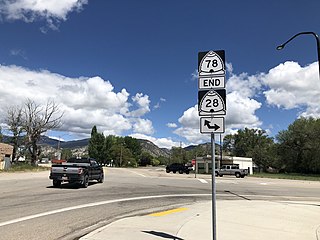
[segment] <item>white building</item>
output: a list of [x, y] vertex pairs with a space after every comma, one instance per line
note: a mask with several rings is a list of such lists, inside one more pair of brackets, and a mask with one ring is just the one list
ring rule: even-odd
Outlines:
[[[253, 174], [253, 165], [252, 158], [240, 157], [224, 156], [223, 155], [221, 160], [221, 156], [215, 155], [215, 168], [217, 169], [221, 167], [219, 166], [225, 165], [238, 164], [240, 169], [248, 169], [249, 174]], [[211, 173], [211, 165], [212, 159], [210, 155], [209, 155], [205, 157], [198, 157], [192, 162], [196, 165], [195, 166], [196, 173]]]

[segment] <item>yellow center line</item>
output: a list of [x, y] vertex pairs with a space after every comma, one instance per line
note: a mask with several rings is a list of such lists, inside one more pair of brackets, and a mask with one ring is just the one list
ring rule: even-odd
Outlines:
[[189, 208], [176, 208], [178, 209], [174, 209], [161, 212], [154, 213], [147, 215], [150, 216], [164, 216], [170, 214], [184, 211], [188, 209]]

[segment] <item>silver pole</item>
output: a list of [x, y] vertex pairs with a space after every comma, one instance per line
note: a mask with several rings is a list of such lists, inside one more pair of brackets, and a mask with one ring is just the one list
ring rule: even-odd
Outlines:
[[211, 133], [211, 143], [212, 147], [211, 147], [212, 165], [212, 218], [213, 236], [213, 240], [216, 240], [216, 202], [216, 191], [215, 172], [215, 144], [214, 133]]

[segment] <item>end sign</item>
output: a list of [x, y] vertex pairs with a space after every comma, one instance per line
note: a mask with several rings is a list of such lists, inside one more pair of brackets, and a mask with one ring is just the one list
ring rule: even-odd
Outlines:
[[209, 77], [200, 77], [199, 80], [199, 89], [212, 89], [221, 88], [225, 88], [225, 77], [223, 76], [211, 76]]

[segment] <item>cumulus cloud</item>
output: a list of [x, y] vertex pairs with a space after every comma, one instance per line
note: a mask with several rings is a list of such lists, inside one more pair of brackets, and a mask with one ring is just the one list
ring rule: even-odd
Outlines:
[[320, 98], [320, 91], [319, 70], [317, 62], [311, 64], [304, 67], [295, 62], [284, 62], [286, 63], [280, 64], [268, 72], [263, 79], [263, 83], [269, 87], [264, 93], [267, 103], [279, 108], [290, 109], [295, 109], [293, 108], [301, 109], [300, 116], [309, 117], [320, 117], [320, 110], [319, 106]]
[[167, 123], [166, 126], [170, 128], [177, 128], [177, 124], [175, 123]]
[[14, 21], [15, 20], [20, 20], [24, 21], [28, 23], [44, 19], [47, 23], [47, 27], [43, 27], [42, 30], [44, 32], [49, 28], [53, 30], [57, 30], [60, 22], [62, 21], [66, 21], [68, 13], [74, 11], [78, 11], [82, 10], [84, 5], [88, 3], [88, 0], [58, 0], [58, 4], [56, 0], [12, 0], [8, 1], [0, 1], [0, 13], [2, 18], [8, 20]]
[[153, 134], [154, 132], [153, 126], [151, 121], [147, 119], [136, 119], [135, 121], [134, 119], [133, 130], [133, 131], [138, 133], [145, 134]]
[[248, 97], [244, 97], [238, 92], [233, 92], [228, 94], [226, 98], [227, 104], [227, 109], [226, 122], [227, 128], [233, 129], [237, 127], [237, 129], [246, 127], [251, 128], [255, 128], [260, 127], [262, 123], [256, 115], [256, 111], [260, 108], [262, 104], [256, 100]]
[[202, 143], [208, 141], [208, 135], [202, 134], [200, 134], [200, 129], [199, 131], [200, 125], [200, 119], [198, 115], [198, 106], [196, 105], [193, 107], [191, 107], [185, 111], [184, 112], [182, 116], [178, 120], [181, 125], [182, 126], [174, 130], [174, 133], [186, 139], [191, 144], [197, 144]]
[[255, 96], [260, 90], [262, 86], [261, 81], [261, 76], [264, 74], [260, 74], [256, 76], [255, 75], [251, 76], [246, 73], [242, 73], [239, 75], [231, 75], [227, 82], [226, 88], [229, 93], [233, 92], [237, 92], [240, 95], [245, 98], [249, 98]]
[[149, 97], [148, 95], [144, 95], [141, 93], [137, 93], [136, 95], [132, 97], [132, 101], [139, 107], [138, 109], [127, 114], [133, 117], [140, 117], [144, 115], [149, 112], [150, 112], [150, 108], [149, 106], [150, 102]]
[[44, 70], [34, 71], [24, 68], [16, 66], [0, 66], [0, 86], [7, 86], [0, 89], [0, 116], [5, 116], [6, 108], [12, 105], [21, 105], [28, 98], [29, 98], [40, 104], [44, 104], [49, 99], [54, 99], [56, 103], [60, 105], [60, 110], [64, 112], [63, 124], [60, 130], [73, 133], [79, 136], [89, 136], [93, 125], [97, 125], [100, 131], [106, 135], [110, 134], [119, 135], [125, 131], [132, 130], [137, 133], [145, 133], [149, 134], [153, 133], [153, 129], [152, 122], [147, 119], [140, 119], [143, 115], [149, 111], [149, 106], [150, 102], [148, 96], [143, 94], [139, 93], [130, 98], [130, 95], [125, 88], [119, 92], [115, 92], [111, 82], [98, 77], [88, 77], [70, 78]]

